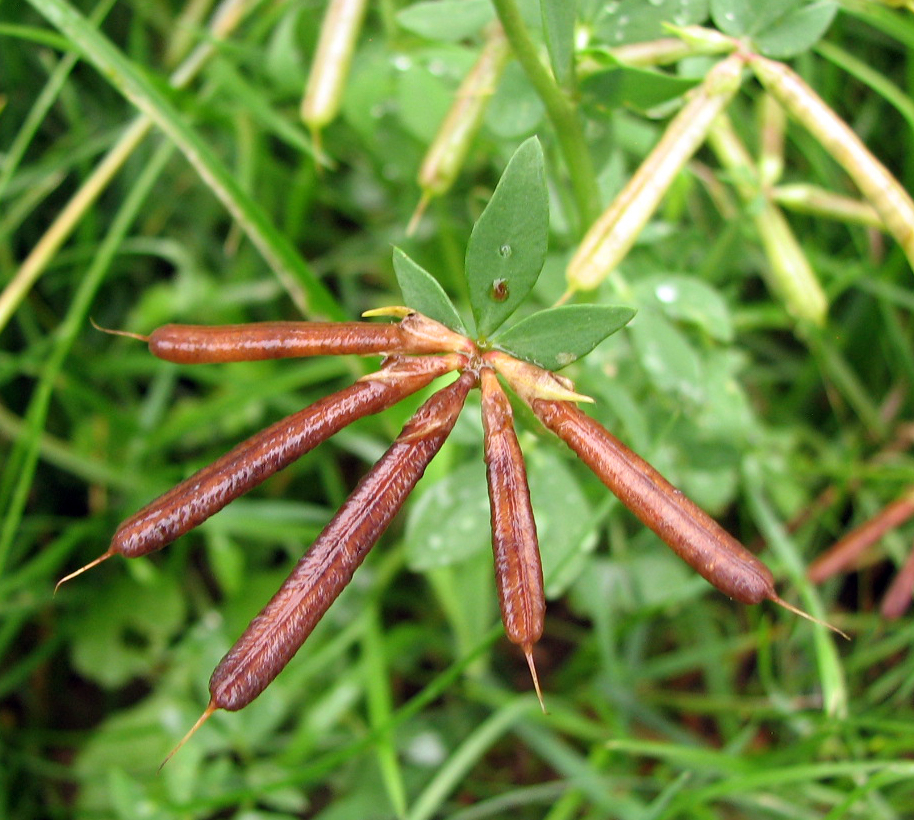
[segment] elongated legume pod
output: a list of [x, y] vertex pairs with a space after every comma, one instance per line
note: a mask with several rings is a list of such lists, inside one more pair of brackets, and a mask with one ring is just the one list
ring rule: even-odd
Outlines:
[[210, 681], [211, 700], [208, 709], [239, 710], [256, 698], [292, 658], [389, 524], [451, 431], [469, 391], [477, 382], [477, 374], [468, 370], [451, 385], [437, 392], [417, 411], [385, 454], [363, 478], [268, 604], [256, 617], [214, 671]]
[[859, 526], [847, 533], [829, 549], [817, 558], [808, 568], [807, 576], [813, 583], [821, 583], [836, 574], [849, 568], [862, 553], [886, 534], [914, 516], [914, 488], [903, 496], [887, 505], [874, 516]]
[[799, 242], [780, 209], [765, 196], [756, 166], [725, 113], [721, 114], [708, 133], [708, 143], [734, 183], [740, 197], [747, 205], [769, 264], [766, 278], [770, 287], [783, 302], [788, 312], [797, 319], [808, 321], [820, 326], [824, 323], [828, 308], [827, 297]]
[[358, 418], [380, 412], [427, 385], [437, 377], [461, 366], [465, 360], [458, 354], [448, 356], [411, 358], [391, 362], [375, 374], [371, 374], [350, 387], [328, 396], [261, 431], [138, 511], [119, 526], [106, 553], [88, 565], [64, 578], [58, 585], [116, 553], [131, 558], [141, 556], [162, 548], [181, 535], [196, 527], [229, 503], [293, 462]]
[[572, 405], [565, 402], [536, 399], [530, 404], [533, 411], [546, 427], [558, 435], [594, 472], [615, 495], [684, 560], [719, 590], [742, 603], [751, 604], [777, 599], [773, 576], [767, 567], [698, 506], [668, 482], [649, 464], [624, 445], [597, 422]]
[[464, 79], [422, 162], [418, 175], [418, 182], [422, 191], [422, 198], [407, 228], [407, 235], [411, 235], [430, 198], [444, 193], [451, 187], [462, 167], [472, 142], [482, 123], [489, 103], [510, 55], [510, 48], [501, 26], [495, 22], [488, 30], [486, 42], [476, 62]]
[[609, 207], [588, 231], [568, 266], [566, 275], [571, 290], [594, 289], [616, 267], [631, 247], [677, 175], [701, 144], [715, 118], [729, 103], [739, 88], [744, 61], [740, 55], [731, 55], [719, 63], [710, 71], [702, 85], [694, 90], [688, 102], [670, 123], [658, 143]]
[[300, 110], [301, 119], [315, 134], [334, 119], [339, 111], [355, 45], [367, 5], [367, 0], [330, 0], [322, 22], [317, 49], [313, 60]]
[[780, 62], [753, 55], [749, 62], [760, 82], [828, 151], [845, 170], [880, 215], [888, 229], [902, 247], [912, 267], [914, 267], [914, 202], [899, 182], [871, 152], [849, 126], [792, 69]]
[[393, 353], [425, 354], [467, 348], [467, 340], [440, 324], [419, 314], [412, 313], [395, 325], [366, 322], [269, 322], [216, 326], [169, 324], [154, 330], [148, 339], [150, 351], [160, 359], [183, 364], [219, 363], [344, 354], [373, 355]]
[[482, 414], [484, 433], [484, 456], [486, 462], [496, 580], [503, 622], [508, 638], [523, 649], [539, 696], [540, 690], [532, 658], [532, 647], [542, 636], [545, 613], [545, 594], [536, 527], [523, 458], [513, 424], [513, 413], [508, 399], [491, 368], [481, 370]]
[[914, 590], [914, 549], [912, 549], [901, 568], [892, 581], [883, 599], [880, 610], [884, 617], [891, 619], [896, 619], [902, 616], [908, 609], [912, 602], [912, 590]]

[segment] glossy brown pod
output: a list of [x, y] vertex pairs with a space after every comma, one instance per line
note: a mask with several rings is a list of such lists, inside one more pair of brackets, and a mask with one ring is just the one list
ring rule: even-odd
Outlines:
[[215, 326], [170, 324], [157, 329], [148, 336], [149, 349], [157, 358], [181, 364], [218, 363], [329, 355], [425, 354], [470, 349], [468, 340], [437, 322], [414, 312], [401, 311], [396, 315], [405, 315], [401, 322], [394, 324], [363, 322], [270, 322]]
[[769, 569], [704, 511], [672, 485], [649, 464], [623, 444], [600, 424], [568, 402], [534, 399], [530, 407], [546, 427], [558, 435], [594, 472], [615, 495], [684, 560], [719, 590], [742, 603], [757, 604], [764, 600], [780, 601], [775, 590], [773, 576]]
[[380, 412], [427, 385], [436, 378], [460, 366], [465, 360], [458, 355], [396, 359], [389, 362], [378, 372], [365, 377], [354, 385], [326, 397], [261, 431], [144, 507], [119, 526], [106, 553], [88, 565], [62, 579], [57, 586], [116, 553], [132, 558], [154, 552], [197, 526], [229, 503], [293, 462], [358, 418]]
[[901, 525], [914, 515], [914, 490], [887, 505], [874, 516], [845, 535], [811, 564], [807, 571], [807, 577], [815, 583], [820, 583], [852, 566], [858, 557], [887, 533]]
[[363, 478], [268, 604], [256, 617], [217, 667], [210, 680], [211, 701], [207, 712], [216, 709], [239, 710], [256, 698], [292, 658], [332, 603], [349, 582], [353, 574], [399, 510], [428, 465], [451, 431], [469, 391], [478, 381], [474, 372], [465, 372], [451, 385], [437, 392], [417, 411], [385, 454]]
[[532, 656], [532, 647], [542, 636], [545, 613], [545, 591], [536, 528], [523, 457], [513, 425], [513, 413], [508, 399], [491, 368], [481, 370], [482, 412], [484, 435], [484, 452], [487, 474], [496, 580], [503, 622], [508, 639], [523, 648], [541, 704], [542, 698]]

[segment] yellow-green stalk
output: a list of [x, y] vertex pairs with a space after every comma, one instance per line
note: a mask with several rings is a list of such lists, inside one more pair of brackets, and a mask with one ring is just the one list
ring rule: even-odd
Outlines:
[[703, 142], [715, 118], [724, 110], [739, 88], [744, 61], [739, 55], [731, 55], [713, 68], [699, 87], [695, 89], [687, 103], [669, 124], [661, 139], [610, 206], [588, 231], [567, 269], [569, 291], [594, 289], [607, 277], [624, 257], [655, 210], [677, 175]]
[[749, 153], [739, 138], [726, 115], [720, 115], [708, 135], [709, 144], [723, 166], [729, 173], [741, 198], [747, 203], [769, 264], [769, 284], [782, 301], [790, 314], [799, 320], [810, 322], [820, 326], [824, 323], [828, 307], [827, 299], [811, 266], [796, 237], [779, 208], [764, 195], [755, 166]]
[[912, 267], [914, 267], [914, 202], [899, 182], [869, 150], [853, 131], [794, 71], [784, 64], [758, 56], [752, 56], [750, 63], [758, 79], [766, 88], [830, 153], [845, 170], [882, 218], [888, 230], [900, 244]]
[[478, 59], [460, 85], [454, 100], [424, 158], [417, 179], [423, 194], [407, 228], [407, 235], [412, 235], [431, 197], [442, 195], [451, 187], [462, 167], [472, 142], [482, 123], [490, 99], [496, 88], [510, 55], [510, 48], [501, 25], [495, 23], [487, 31], [487, 39]]
[[576, 72], [579, 77], [586, 77], [606, 69], [605, 59], [598, 58], [596, 54], [607, 53], [623, 65], [633, 67], [649, 67], [673, 63], [685, 58], [698, 55], [708, 55], [734, 52], [739, 48], [739, 42], [735, 39], [714, 30], [696, 26], [680, 27], [670, 24], [663, 27], [676, 36], [636, 43], [630, 43], [606, 49], [598, 48], [592, 52], [584, 51], [576, 66]]
[[300, 110], [301, 119], [311, 130], [317, 151], [320, 154], [320, 131], [335, 118], [339, 111], [355, 45], [366, 10], [367, 0], [330, 0], [322, 24], [318, 43]]
[[805, 183], [790, 183], [776, 186], [769, 191], [773, 201], [790, 210], [847, 223], [853, 223], [886, 231], [886, 225], [874, 208], [867, 202], [830, 191], [821, 187]]

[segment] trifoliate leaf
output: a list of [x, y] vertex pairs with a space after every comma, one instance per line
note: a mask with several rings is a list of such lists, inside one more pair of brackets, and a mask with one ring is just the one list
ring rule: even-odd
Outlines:
[[[422, 571], [458, 562], [485, 548], [491, 541], [488, 494], [486, 489], [485, 470], [481, 460], [463, 463], [425, 491], [411, 506], [406, 525], [406, 559], [411, 571]], [[441, 527], [442, 520], [449, 522], [447, 526]]]
[[702, 365], [700, 357], [688, 340], [662, 313], [645, 307], [639, 312], [637, 320], [631, 325], [630, 332], [634, 349], [641, 364], [650, 379], [658, 390], [693, 404], [700, 404], [705, 397]]

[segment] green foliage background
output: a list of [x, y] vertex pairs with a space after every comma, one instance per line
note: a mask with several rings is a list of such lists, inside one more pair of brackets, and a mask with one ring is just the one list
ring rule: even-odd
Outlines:
[[[138, 342], [99, 333], [89, 323], [143, 333], [167, 322], [229, 323], [309, 317], [354, 318], [367, 309], [400, 302], [390, 248], [399, 245], [436, 277], [466, 317], [469, 313], [462, 266], [470, 231], [516, 147], [533, 134], [545, 145], [552, 233], [544, 272], [518, 317], [552, 305], [565, 291], [564, 270], [586, 223], [544, 103], [515, 61], [509, 64], [453, 189], [433, 201], [412, 239], [403, 234], [419, 195], [416, 172], [461, 79], [477, 56], [488, 2], [438, 3], [437, 11], [391, 0], [371, 4], [338, 117], [321, 136], [332, 167], [319, 167], [298, 110], [325, 4], [284, 0], [248, 3], [248, 15], [180, 90], [165, 81], [189, 46], [210, 41], [203, 28], [212, 4], [156, 0], [0, 0], [0, 286], [12, 284], [45, 231], [142, 110], [157, 122], [82, 216], [0, 332], [0, 812], [3, 818], [483, 818], [887, 818], [910, 817], [914, 744], [912, 622], [884, 622], [875, 604], [911, 545], [911, 526], [890, 534], [862, 571], [814, 591], [802, 578], [807, 562], [912, 484], [912, 271], [892, 240], [870, 230], [801, 214], [789, 217], [832, 305], [824, 328], [799, 327], [765, 284], [768, 265], [745, 206], [706, 149], [681, 176], [617, 273], [577, 301], [638, 306], [637, 320], [565, 372], [598, 403], [591, 412], [771, 564], [784, 597], [832, 619], [855, 637], [848, 644], [772, 606], [746, 608], [715, 593], [613, 500], [602, 485], [518, 408], [550, 594], [546, 633], [536, 655], [550, 713], [540, 715], [521, 653], [501, 637], [488, 541], [478, 402], [472, 402], [407, 508], [294, 662], [248, 710], [215, 716], [156, 778], [155, 767], [205, 707], [209, 672], [423, 397], [360, 422], [159, 554], [136, 562], [113, 559], [52, 594], [56, 579], [104, 551], [117, 522], [248, 435], [366, 373], [376, 362], [346, 358], [179, 367], [157, 361]], [[803, 3], [581, 1], [577, 11], [599, 49], [665, 37], [660, 21], [757, 27], [759, 46], [792, 63], [911, 190], [914, 15], [902, 8], [845, 0], [821, 41], [815, 11], [776, 37], [757, 9], [799, 10]], [[662, 134], [674, 102], [718, 58], [692, 56], [633, 86], [583, 88], [575, 109], [605, 205]], [[842, 171], [803, 129], [788, 128], [785, 179], [853, 193]], [[748, 146], [757, 145], [760, 88], [748, 81], [729, 111]], [[572, 83], [562, 42], [548, 42], [560, 81]], [[542, 43], [537, 2], [520, 4], [535, 41]]]

